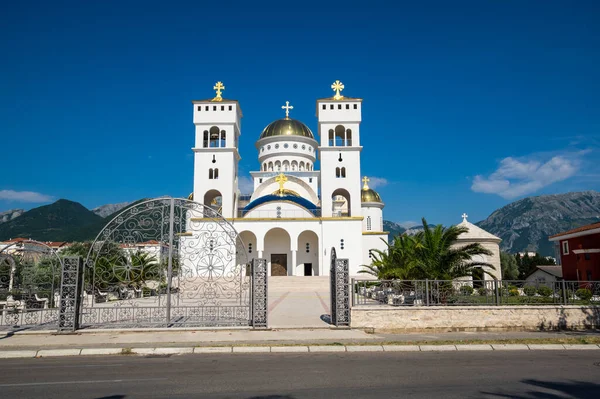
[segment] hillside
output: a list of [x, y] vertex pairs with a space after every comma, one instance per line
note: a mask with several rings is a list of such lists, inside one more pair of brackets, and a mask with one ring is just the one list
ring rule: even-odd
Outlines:
[[0, 212], [0, 224], [10, 221], [21, 215], [25, 212], [23, 209], [13, 209], [6, 211]]
[[389, 238], [391, 238], [401, 234], [405, 232], [406, 230], [405, 228], [394, 222], [393, 222], [385, 220], [383, 222], [383, 230], [389, 232]]
[[104, 221], [102, 218], [78, 203], [63, 199], [61, 199], [52, 204], [32, 209], [13, 219], [0, 225], [0, 240], [5, 240], [18, 237], [31, 238], [41, 241], [69, 241], [81, 239], [77, 233], [78, 227], [89, 225]]
[[524, 251], [536, 251], [545, 256], [554, 256], [553, 244], [547, 240], [549, 236], [564, 231], [584, 225], [600, 221], [600, 193], [593, 191], [587, 191], [554, 195], [546, 195], [526, 198], [507, 205], [495, 211], [485, 220], [477, 223], [478, 226], [502, 238], [501, 249], [513, 253]]

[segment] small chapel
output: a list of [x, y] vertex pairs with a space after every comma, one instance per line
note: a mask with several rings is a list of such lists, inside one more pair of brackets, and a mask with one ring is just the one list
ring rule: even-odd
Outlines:
[[[257, 170], [250, 172], [253, 183], [253, 192], [240, 192], [238, 163], [241, 158], [238, 145], [241, 132], [242, 111], [238, 101], [223, 98], [224, 85], [221, 81], [215, 84], [216, 97], [210, 99], [193, 101], [193, 121], [195, 128], [193, 199], [217, 211], [234, 226], [244, 244], [249, 259], [266, 258], [269, 276], [329, 276], [331, 249], [335, 248], [337, 257], [349, 259], [350, 275], [357, 275], [362, 266], [371, 263], [371, 249], [386, 249], [389, 234], [383, 230], [383, 202], [379, 194], [369, 187], [369, 177], [361, 177], [361, 141], [362, 99], [343, 96], [344, 85], [338, 80], [331, 85], [334, 95], [316, 100], [318, 136], [304, 123], [289, 116], [293, 107], [287, 100], [282, 108], [286, 116], [267, 124], [260, 134], [256, 132]], [[320, 168], [314, 167], [318, 159]]]

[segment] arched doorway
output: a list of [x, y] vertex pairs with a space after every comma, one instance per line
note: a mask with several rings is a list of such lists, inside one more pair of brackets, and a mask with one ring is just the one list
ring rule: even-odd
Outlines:
[[291, 275], [291, 241], [289, 233], [281, 228], [273, 228], [266, 233], [264, 240], [264, 246], [265, 246], [263, 254], [267, 261], [270, 273], [268, 274], [271, 276], [284, 276]]
[[339, 188], [332, 193], [332, 213], [334, 217], [347, 217], [351, 216], [351, 198], [349, 193], [346, 189]]
[[312, 231], [308, 230], [301, 233], [298, 237], [295, 271], [294, 275], [299, 276], [318, 276], [322, 274], [320, 270], [319, 259], [319, 249], [318, 245], [319, 241], [317, 234]]

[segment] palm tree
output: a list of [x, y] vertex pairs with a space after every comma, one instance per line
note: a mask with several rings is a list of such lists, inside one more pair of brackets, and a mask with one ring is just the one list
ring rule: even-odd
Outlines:
[[468, 228], [455, 226], [445, 228], [441, 224], [431, 228], [424, 217], [422, 218], [423, 230], [416, 234], [415, 238], [420, 244], [415, 252], [417, 264], [415, 268], [423, 274], [418, 278], [425, 278], [441, 280], [450, 280], [461, 277], [471, 276], [483, 267], [483, 272], [493, 277], [489, 270], [495, 270], [494, 266], [486, 262], [472, 260], [478, 255], [492, 255], [491, 251], [487, 250], [478, 243], [473, 243], [460, 246], [456, 245], [457, 240], [461, 234], [468, 232]]
[[394, 238], [392, 245], [383, 240], [387, 246], [387, 249], [383, 251], [375, 249], [370, 250], [373, 259], [371, 265], [363, 265], [364, 269], [358, 272], [360, 273], [369, 274], [374, 276], [381, 280], [398, 279], [412, 279], [416, 272], [418, 272], [415, 254], [417, 249], [420, 248], [420, 244], [414, 237], [406, 235], [401, 235]]

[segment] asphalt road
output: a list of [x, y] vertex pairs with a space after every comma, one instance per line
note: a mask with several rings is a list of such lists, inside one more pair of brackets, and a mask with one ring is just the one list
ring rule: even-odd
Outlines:
[[198, 355], [159, 357], [126, 356], [25, 359], [8, 359], [0, 361], [0, 398], [193, 398], [201, 397], [212, 398], [385, 398], [412, 397], [419, 398], [600, 398], [600, 354], [591, 351], [497, 351], [493, 352], [457, 352], [298, 354], [256, 354]]

